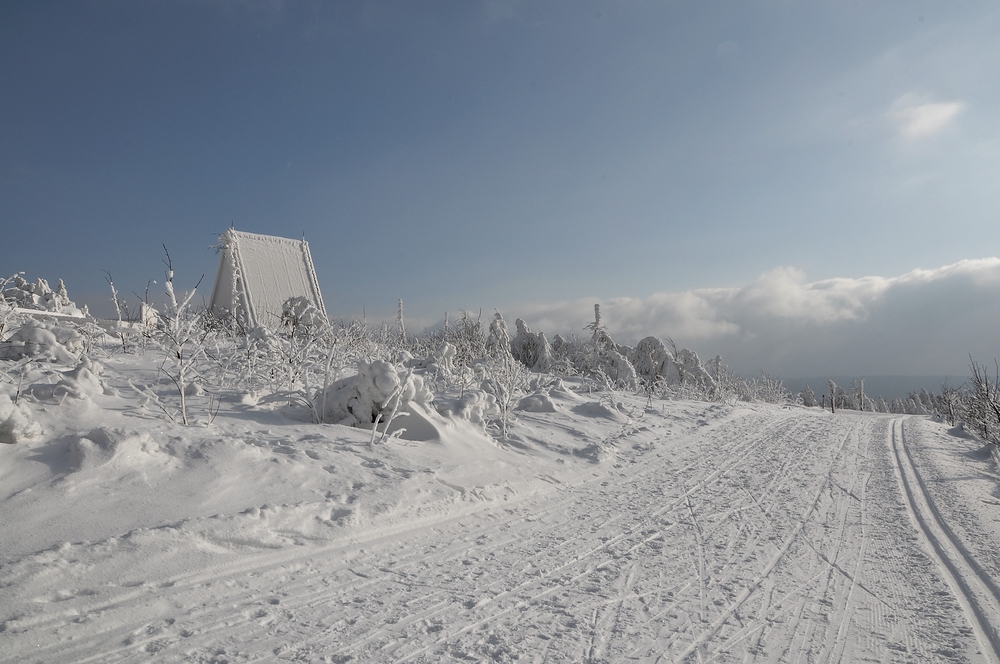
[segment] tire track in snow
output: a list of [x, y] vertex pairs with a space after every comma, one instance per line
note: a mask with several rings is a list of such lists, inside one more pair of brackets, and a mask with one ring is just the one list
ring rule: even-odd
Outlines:
[[984, 576], [980, 567], [943, 521], [918, 471], [906, 446], [903, 419], [897, 419], [892, 422], [891, 445], [896, 476], [904, 495], [908, 513], [945, 576], [975, 633], [983, 654], [991, 662], [1000, 663], [1000, 635], [989, 616], [1000, 616], [1000, 597], [993, 582]]

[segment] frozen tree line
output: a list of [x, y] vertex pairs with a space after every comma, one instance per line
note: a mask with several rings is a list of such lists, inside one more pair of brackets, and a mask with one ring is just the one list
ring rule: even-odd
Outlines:
[[[0, 283], [0, 356], [10, 381], [23, 381], [28, 364], [39, 361], [58, 362], [100, 378], [100, 353], [156, 354], [160, 375], [172, 391], [149, 385], [130, 384], [141, 405], [182, 424], [210, 423], [221, 406], [221, 390], [240, 391], [245, 404], [282, 400], [301, 407], [317, 423], [338, 423], [372, 429], [373, 444], [403, 412], [419, 408], [469, 420], [505, 439], [514, 416], [526, 398], [546, 392], [566, 377], [580, 380], [584, 390], [640, 392], [653, 399], [693, 399], [728, 403], [759, 402], [894, 413], [937, 414], [954, 424], [962, 422], [983, 439], [997, 442], [1000, 431], [1000, 373], [973, 362], [970, 382], [958, 388], [943, 387], [940, 395], [925, 390], [891, 402], [867, 395], [862, 380], [845, 389], [831, 382], [819, 398], [809, 386], [794, 396], [778, 380], [765, 374], [748, 380], [730, 371], [718, 356], [707, 362], [667, 338], [646, 337], [633, 346], [617, 344], [607, 331], [597, 304], [593, 321], [581, 326], [581, 335], [547, 337], [516, 318], [512, 329], [499, 311], [488, 318], [462, 311], [454, 319], [446, 313], [442, 326], [417, 335], [407, 332], [401, 300], [395, 322], [372, 325], [365, 320], [331, 321], [304, 298], [289, 298], [273, 325], [250, 327], [230, 312], [209, 311], [195, 300], [197, 286], [183, 293], [175, 290], [173, 269], [167, 254], [163, 304], [154, 310], [147, 292], [134, 307], [121, 296], [108, 274], [118, 319], [100, 324], [72, 303], [61, 280], [56, 290], [40, 279], [30, 284], [18, 274]], [[74, 317], [47, 321], [31, 319], [24, 311], [71, 312]], [[68, 371], [56, 393], [79, 394]], [[16, 394], [44, 393], [49, 388], [27, 385]]]

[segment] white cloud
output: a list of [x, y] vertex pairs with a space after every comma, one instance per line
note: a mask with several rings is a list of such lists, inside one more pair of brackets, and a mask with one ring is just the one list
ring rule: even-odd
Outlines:
[[994, 334], [1000, 327], [1000, 257], [964, 261], [934, 269], [918, 269], [896, 277], [839, 278], [808, 282], [802, 271], [788, 267], [773, 269], [743, 287], [654, 294], [644, 298], [585, 299], [548, 305], [538, 304], [503, 313], [510, 319], [523, 317], [533, 329], [553, 333], [584, 335], [583, 327], [593, 319], [593, 304], [601, 303], [603, 320], [618, 343], [633, 344], [645, 336], [669, 337], [705, 355], [720, 353], [739, 372], [752, 373], [762, 370], [787, 376], [830, 374], [963, 374], [970, 353], [985, 360], [1000, 354], [1000, 338]]
[[901, 136], [912, 141], [928, 137], [936, 134], [949, 125], [964, 107], [963, 103], [959, 101], [932, 103], [920, 103], [915, 95], [909, 94], [902, 97], [896, 101], [890, 115], [898, 123]]

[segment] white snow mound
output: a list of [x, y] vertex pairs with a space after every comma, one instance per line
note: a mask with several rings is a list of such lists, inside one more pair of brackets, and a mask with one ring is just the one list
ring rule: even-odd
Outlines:
[[557, 412], [557, 407], [546, 390], [540, 390], [521, 399], [518, 404], [518, 409], [529, 412], [547, 412], [552, 413]]
[[580, 415], [605, 418], [624, 423], [629, 422], [629, 417], [616, 407], [613, 408], [599, 402], [587, 402], [573, 408], [574, 412]]
[[84, 349], [84, 338], [75, 327], [65, 325], [47, 324], [32, 320], [27, 322], [0, 345], [0, 359], [18, 360], [27, 357], [75, 365]]
[[62, 399], [68, 396], [77, 399], [89, 399], [102, 394], [114, 394], [114, 390], [103, 383], [98, 376], [104, 371], [99, 363], [93, 362], [84, 356], [76, 368], [62, 373], [59, 381], [55, 383], [37, 383], [30, 386], [26, 392], [37, 399]]
[[22, 403], [14, 404], [7, 395], [0, 394], [0, 443], [15, 444], [23, 440], [34, 438], [40, 435], [42, 431], [41, 426], [34, 420], [28, 407]]
[[71, 470], [83, 470], [104, 465], [113, 461], [116, 465], [129, 466], [142, 465], [157, 458], [162, 458], [164, 454], [148, 432], [130, 432], [118, 429], [100, 427], [71, 442], [67, 450], [68, 464]]

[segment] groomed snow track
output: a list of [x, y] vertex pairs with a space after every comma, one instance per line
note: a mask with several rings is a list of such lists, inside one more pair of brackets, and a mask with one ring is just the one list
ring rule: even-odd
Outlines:
[[[211, 541], [186, 542], [171, 525], [127, 535], [114, 543], [81, 544], [41, 552], [11, 565], [0, 576], [0, 587], [17, 589], [19, 580], [70, 559], [93, 567], [135, 559], [147, 577], [124, 574], [118, 585], [80, 586], [54, 595], [17, 599], [47, 604], [51, 610], [8, 620], [0, 634], [0, 661], [8, 662], [349, 662], [708, 662], [997, 661], [997, 588], [940, 514], [907, 447], [904, 418], [765, 407], [736, 411], [704, 405], [702, 418], [686, 424], [682, 433], [663, 424], [670, 414], [647, 414], [632, 421], [602, 443], [614, 458], [558, 474], [546, 465], [531, 482], [501, 499], [477, 501], [464, 494], [448, 512], [388, 528], [349, 531], [339, 538], [274, 549], [245, 547], [240, 555], [220, 554]], [[180, 561], [190, 571], [149, 574], [154, 569], [176, 570]], [[526, 426], [544, 414], [522, 414]]]
[[905, 496], [908, 513], [922, 535], [926, 547], [939, 565], [966, 617], [974, 629], [982, 652], [987, 661], [1000, 663], [1000, 633], [995, 622], [1000, 613], [1000, 594], [994, 581], [984, 571], [941, 516], [914, 462], [906, 443], [903, 419], [893, 420], [891, 443], [895, 468], [902, 491]]

